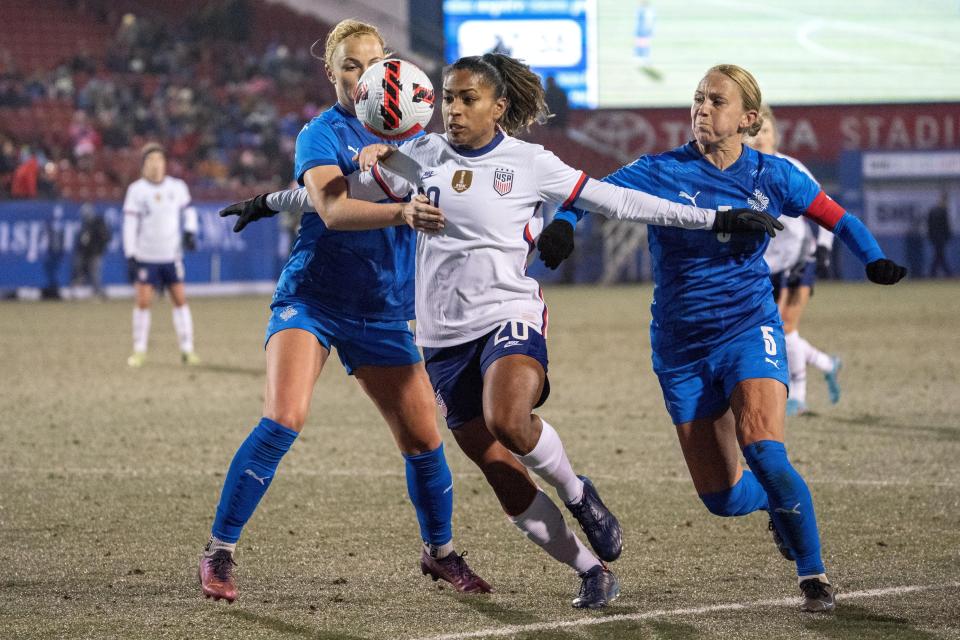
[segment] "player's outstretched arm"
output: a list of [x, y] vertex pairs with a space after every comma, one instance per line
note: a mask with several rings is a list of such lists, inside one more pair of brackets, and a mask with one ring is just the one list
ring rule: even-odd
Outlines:
[[783, 224], [768, 214], [745, 208], [716, 211], [716, 217], [711, 231], [722, 233], [738, 233], [761, 232], [765, 233], [771, 237], [775, 237], [777, 231], [783, 229]]
[[222, 217], [226, 217], [237, 214], [238, 218], [233, 228], [233, 232], [239, 232], [251, 222], [276, 215], [281, 210], [285, 208], [271, 208], [268, 203], [267, 199], [269, 194], [260, 194], [250, 199], [232, 204], [220, 210], [218, 214]]
[[906, 275], [907, 269], [886, 257], [873, 235], [858, 217], [846, 211], [821, 190], [804, 212], [805, 216], [813, 220], [839, 238], [864, 265], [867, 278], [872, 282], [884, 285], [896, 284]]

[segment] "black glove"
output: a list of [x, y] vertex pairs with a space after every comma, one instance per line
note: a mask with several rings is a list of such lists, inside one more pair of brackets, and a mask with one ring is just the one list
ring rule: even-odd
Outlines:
[[129, 281], [132, 283], [136, 282], [137, 278], [137, 274], [139, 266], [137, 260], [133, 257], [128, 257], [126, 261], [127, 265], [127, 273]]
[[565, 259], [569, 257], [575, 248], [574, 237], [574, 228], [570, 223], [564, 220], [554, 220], [541, 232], [537, 244], [541, 259], [548, 268], [552, 270], [557, 268]]
[[866, 275], [871, 282], [884, 285], [891, 285], [896, 283], [902, 279], [907, 273], [907, 269], [888, 259], [879, 259], [866, 264]]
[[717, 211], [715, 220], [712, 230], [719, 233], [760, 232], [765, 232], [771, 237], [775, 236], [777, 230], [783, 230], [783, 225], [777, 219], [765, 213], [743, 208]]
[[232, 215], [238, 215], [239, 217], [233, 228], [233, 232], [239, 232], [251, 222], [267, 217], [271, 217], [279, 213], [274, 211], [267, 206], [266, 200], [267, 194], [260, 194], [248, 200], [232, 204], [225, 208], [219, 211], [219, 216], [224, 217]]
[[818, 245], [816, 249], [816, 277], [822, 279], [828, 279], [832, 275], [830, 270], [832, 259], [832, 250], [826, 246]]
[[184, 231], [182, 238], [182, 245], [184, 250], [192, 252], [196, 250], [197, 246], [196, 239], [196, 235], [192, 232]]

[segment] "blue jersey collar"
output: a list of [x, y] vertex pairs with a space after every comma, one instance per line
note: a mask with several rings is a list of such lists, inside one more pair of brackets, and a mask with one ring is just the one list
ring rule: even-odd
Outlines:
[[450, 146], [460, 155], [466, 157], [477, 157], [488, 153], [498, 146], [503, 141], [505, 137], [502, 131], [498, 130], [493, 139], [487, 144], [482, 147], [474, 149], [459, 147], [450, 143]]
[[346, 110], [339, 102], [335, 102], [332, 108], [346, 118], [357, 119], [355, 115]]
[[748, 159], [754, 150], [747, 145], [741, 143], [741, 153], [739, 157], [733, 164], [722, 170], [706, 160], [697, 145], [695, 140], [690, 140], [687, 145], [689, 153], [700, 160], [704, 166], [708, 167], [709, 170], [722, 174], [731, 174], [739, 172], [745, 166], [749, 163]]

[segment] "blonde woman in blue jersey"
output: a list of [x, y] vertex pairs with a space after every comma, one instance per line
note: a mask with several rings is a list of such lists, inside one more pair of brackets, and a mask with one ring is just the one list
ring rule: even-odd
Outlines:
[[[735, 517], [762, 510], [769, 514], [771, 531], [783, 556], [796, 562], [803, 611], [820, 612], [834, 609], [834, 591], [825, 574], [812, 499], [806, 483], [788, 461], [783, 440], [788, 378], [783, 330], [763, 255], [768, 238], [650, 226], [648, 238], [653, 259], [655, 292], [650, 330], [654, 365], [696, 492], [712, 514]], [[893, 285], [905, 275], [905, 269], [886, 258], [865, 225], [824, 194], [816, 183], [785, 159], [759, 153], [741, 143], [744, 135], [755, 135], [760, 126], [761, 92], [752, 74], [733, 64], [711, 67], [696, 88], [690, 112], [694, 140], [667, 153], [642, 157], [603, 180], [670, 199], [716, 208], [745, 206], [774, 215], [805, 216], [834, 233], [866, 266], [866, 276], [875, 283]], [[566, 240], [555, 244], [544, 258], [557, 265], [572, 249], [573, 226], [580, 214], [562, 211], [547, 231]], [[740, 467], [741, 452], [751, 470]]]
[[[432, 390], [407, 322], [413, 315], [413, 260], [415, 241], [414, 228], [338, 223], [356, 201], [346, 199], [346, 176], [357, 169], [352, 157], [360, 147], [380, 140], [365, 130], [355, 116], [352, 96], [359, 77], [367, 67], [385, 57], [383, 40], [375, 27], [348, 19], [332, 29], [327, 38], [324, 57], [327, 78], [335, 87], [338, 103], [308, 123], [296, 139], [295, 178], [309, 189], [321, 215], [306, 216], [278, 283], [266, 336], [267, 374], [263, 416], [236, 453], [227, 473], [208, 544], [200, 559], [199, 576], [204, 595], [232, 602], [237, 597], [233, 555], [240, 533], [275, 476], [280, 459], [289, 450], [306, 421], [316, 381], [334, 346], [347, 373], [353, 375], [387, 422], [405, 459], [408, 492], [416, 511], [424, 546], [420, 558], [421, 571], [435, 580], [443, 579], [462, 592], [489, 592], [491, 587], [471, 570], [452, 545], [452, 481], [436, 422]], [[253, 220], [274, 214], [263, 195], [248, 202], [225, 210], [221, 215], [240, 214], [237, 231]], [[409, 219], [413, 225], [436, 210], [428, 205], [417, 202], [381, 206], [392, 217]]]
[[[402, 177], [389, 168], [396, 150], [388, 145], [367, 146], [360, 154], [360, 168], [371, 172], [350, 176], [350, 194], [375, 200], [384, 193], [400, 202], [417, 191], [443, 212], [434, 222], [433, 233], [420, 233], [417, 240], [416, 291], [417, 343], [423, 347], [427, 370], [442, 412], [462, 449], [484, 472], [509, 518], [526, 536], [579, 574], [581, 583], [574, 607], [604, 607], [620, 594], [617, 579], [602, 561], [614, 561], [623, 549], [620, 525], [601, 500], [590, 480], [575, 473], [556, 429], [532, 411], [546, 400], [549, 391], [546, 342], [547, 310], [537, 282], [525, 274], [526, 263], [542, 224], [543, 202], [579, 203], [582, 207], [622, 219], [699, 229], [770, 230], [776, 225], [770, 217], [747, 210], [718, 212], [683, 205], [593, 181], [543, 148], [510, 137], [547, 115], [540, 80], [528, 67], [505, 55], [489, 54], [457, 60], [444, 74], [443, 97], [444, 135], [432, 134], [403, 144], [399, 150], [415, 162], [413, 175]], [[596, 556], [570, 531], [554, 501], [506, 462], [517, 460], [551, 486], [581, 525]], [[372, 220], [375, 212], [357, 212], [357, 220]], [[304, 193], [290, 195], [303, 205]]]

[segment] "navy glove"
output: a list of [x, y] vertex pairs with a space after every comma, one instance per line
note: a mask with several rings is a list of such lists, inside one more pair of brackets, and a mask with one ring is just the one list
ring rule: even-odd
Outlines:
[[137, 278], [137, 274], [139, 266], [137, 260], [133, 257], [128, 257], [126, 261], [127, 265], [127, 273], [129, 281], [132, 283], [136, 282]]
[[866, 265], [866, 275], [871, 282], [884, 285], [891, 285], [896, 283], [902, 279], [907, 273], [907, 269], [888, 259], [878, 259]]
[[720, 233], [763, 232], [774, 238], [777, 230], [783, 230], [783, 225], [777, 219], [765, 213], [743, 208], [717, 211], [712, 231]]
[[267, 206], [266, 200], [267, 194], [260, 194], [248, 200], [232, 204], [225, 208], [219, 211], [219, 216], [224, 217], [232, 215], [238, 215], [239, 217], [233, 228], [233, 232], [239, 232], [251, 222], [267, 217], [272, 217], [278, 213]]
[[197, 246], [196, 240], [196, 236], [193, 232], [184, 231], [182, 238], [182, 245], [184, 250], [192, 252], [196, 250]]
[[557, 268], [565, 259], [569, 257], [575, 248], [574, 237], [574, 228], [568, 221], [555, 219], [541, 232], [537, 244], [541, 259], [547, 268], [552, 270]]

